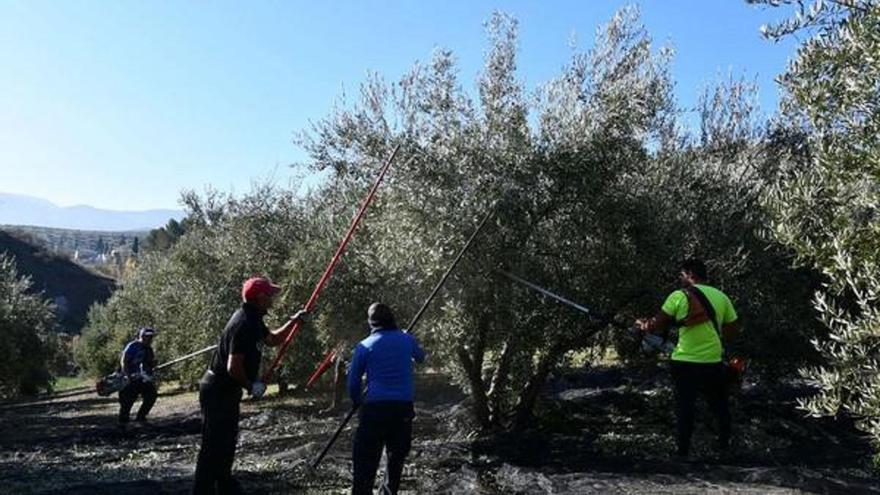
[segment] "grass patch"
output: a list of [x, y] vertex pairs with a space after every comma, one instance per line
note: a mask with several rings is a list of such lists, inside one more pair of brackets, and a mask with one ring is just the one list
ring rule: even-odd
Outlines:
[[54, 384], [54, 392], [62, 392], [73, 389], [86, 386], [90, 386], [91, 382], [87, 379], [83, 377], [77, 376], [67, 377], [57, 377]]

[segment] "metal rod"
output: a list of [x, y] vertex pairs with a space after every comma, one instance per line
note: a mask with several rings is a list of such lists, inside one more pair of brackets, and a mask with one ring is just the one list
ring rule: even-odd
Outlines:
[[203, 349], [193, 352], [157, 366], [154, 371], [158, 371], [164, 368], [177, 363], [199, 355], [213, 350], [217, 348], [217, 345], [213, 345]]
[[530, 282], [508, 272], [498, 269], [495, 270], [495, 271], [513, 280], [529, 287], [541, 293], [546, 296], [556, 300], [573, 308], [592, 316], [595, 314], [590, 309], [585, 306], [581, 305]]
[[[597, 319], [601, 324], [609, 324], [617, 328], [624, 329], [629, 329], [629, 327], [619, 322], [614, 319], [618, 311], [615, 311], [610, 313], [600, 314], [583, 305], [574, 302], [570, 300], [508, 272], [496, 268], [495, 271], [515, 281], [533, 289], [548, 297], [587, 314], [592, 317]], [[644, 289], [636, 292], [619, 307], [623, 307], [633, 299], [645, 293]], [[587, 335], [592, 335], [599, 330], [594, 330]]]

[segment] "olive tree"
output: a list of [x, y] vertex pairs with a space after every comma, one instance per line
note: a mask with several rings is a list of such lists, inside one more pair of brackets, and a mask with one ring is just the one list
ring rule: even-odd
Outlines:
[[0, 397], [5, 398], [23, 394], [28, 395], [34, 394], [43, 389], [51, 389], [53, 379], [48, 367], [53, 358], [53, 347], [51, 343], [51, 333], [56, 323], [52, 305], [39, 294], [31, 292], [31, 283], [28, 278], [19, 275], [13, 258], [4, 253], [0, 253], [0, 353], [6, 357], [0, 364]]
[[[594, 49], [575, 52], [558, 77], [529, 93], [517, 77], [517, 21], [496, 13], [486, 24], [489, 41], [484, 68], [472, 93], [463, 89], [452, 52], [437, 49], [429, 63], [418, 63], [395, 84], [373, 74], [362, 86], [357, 101], [344, 101], [300, 137], [317, 170], [332, 171], [324, 192], [342, 196], [365, 187], [376, 164], [397, 143], [412, 160], [393, 169], [352, 258], [370, 262], [353, 268], [370, 295], [392, 299], [399, 313], [411, 315], [484, 214], [494, 209], [493, 224], [483, 232], [417, 331], [434, 357], [470, 395], [476, 422], [486, 428], [529, 425], [536, 401], [548, 376], [576, 350], [606, 345], [614, 340], [603, 313], [620, 312], [623, 318], [654, 309], [660, 295], [636, 297], [644, 287], [669, 289], [679, 259], [689, 255], [704, 255], [734, 293], [755, 298], [754, 306], [744, 308], [744, 316], [755, 315], [757, 340], [803, 336], [789, 314], [801, 307], [790, 302], [800, 294], [789, 286], [799, 275], [787, 268], [786, 253], [770, 249], [757, 233], [762, 217], [758, 199], [768, 177], [775, 173], [758, 115], [754, 110], [751, 86], [737, 81], [707, 92], [702, 108], [703, 124], [699, 140], [681, 131], [669, 73], [670, 47], [655, 51], [635, 8], [625, 8], [598, 32]], [[592, 319], [542, 300], [499, 274], [497, 270], [511, 271], [588, 303], [597, 310]]]
[[[812, 341], [826, 364], [805, 369], [802, 373], [818, 387], [818, 394], [803, 401], [801, 406], [812, 415], [850, 415], [876, 442], [880, 442], [880, 302], [880, 214], [880, 74], [880, 6], [874, 0], [799, 3], [792, 18], [764, 29], [772, 40], [798, 31], [808, 36], [780, 80], [785, 93], [780, 110], [785, 123], [805, 136], [807, 152], [789, 167], [767, 199], [772, 214], [771, 235], [794, 252], [801, 264], [818, 269], [824, 276], [825, 284], [815, 295], [814, 307], [825, 328]], [[789, 2], [768, 2], [776, 5]]]

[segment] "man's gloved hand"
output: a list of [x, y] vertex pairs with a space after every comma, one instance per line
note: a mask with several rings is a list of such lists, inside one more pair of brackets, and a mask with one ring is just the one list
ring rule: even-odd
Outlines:
[[250, 395], [255, 399], [260, 399], [265, 393], [267, 388], [265, 384], [258, 380], [252, 383], [250, 391]]
[[310, 319], [308, 311], [304, 309], [300, 309], [297, 313], [290, 317], [290, 321], [294, 321], [298, 320], [302, 323], [307, 323]]
[[140, 375], [140, 380], [145, 383], [150, 383], [154, 382], [155, 379], [153, 375], [146, 372], [141, 372]]

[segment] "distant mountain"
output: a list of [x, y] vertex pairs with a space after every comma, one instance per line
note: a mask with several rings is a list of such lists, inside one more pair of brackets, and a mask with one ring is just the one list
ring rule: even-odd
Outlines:
[[101, 209], [83, 205], [67, 207], [60, 207], [46, 200], [30, 196], [0, 192], [0, 225], [27, 225], [69, 229], [103, 231], [124, 231], [147, 230], [163, 226], [172, 218], [179, 220], [184, 216], [181, 210], [162, 209], [139, 211], [121, 211]]
[[56, 305], [56, 315], [62, 330], [71, 333], [79, 333], [86, 322], [88, 309], [96, 302], [102, 302], [108, 299], [117, 286], [114, 280], [96, 273], [62, 257], [54, 255], [31, 243], [17, 236], [0, 230], [0, 253], [6, 253], [15, 259], [19, 274], [29, 276], [33, 284], [33, 289], [41, 292]]

